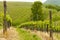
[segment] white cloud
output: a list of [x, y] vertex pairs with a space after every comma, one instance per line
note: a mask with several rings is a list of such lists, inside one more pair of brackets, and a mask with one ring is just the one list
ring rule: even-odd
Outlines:
[[[38, 1], [45, 2], [47, 0], [5, 0], [8, 1], [13, 1], [24, 2], [31, 2]], [[2, 0], [0, 0], [0, 1], [4, 1]]]

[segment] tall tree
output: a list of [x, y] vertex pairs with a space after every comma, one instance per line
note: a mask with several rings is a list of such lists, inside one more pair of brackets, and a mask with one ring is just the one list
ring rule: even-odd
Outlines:
[[35, 1], [37, 2], [33, 2], [35, 3], [33, 4], [31, 9], [32, 13], [32, 18], [33, 16], [32, 20], [35, 21], [42, 20], [43, 21], [44, 20], [42, 10], [42, 3], [39, 1]]

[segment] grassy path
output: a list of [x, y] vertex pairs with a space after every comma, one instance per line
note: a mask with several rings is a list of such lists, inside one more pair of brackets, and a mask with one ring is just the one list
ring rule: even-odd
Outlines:
[[19, 36], [22, 38], [19, 39], [24, 40], [40, 40], [42, 39], [35, 34], [31, 33], [31, 32], [26, 30], [22, 28], [23, 29], [18, 28], [17, 31], [19, 32]]
[[3, 37], [3, 33], [1, 28], [0, 32], [0, 40], [19, 40], [18, 32], [17, 32], [15, 28], [11, 27], [12, 28], [8, 29], [7, 34], [7, 38]]
[[[42, 40], [40, 39], [45, 40], [50, 40], [49, 35], [45, 32], [35, 31], [37, 32], [34, 31], [28, 30], [21, 28], [16, 28], [10, 27], [12, 28], [8, 29], [7, 38], [5, 38], [4, 39], [3, 34], [2, 30], [3, 31], [1, 28], [0, 33], [0, 40]], [[53, 40], [60, 40], [60, 33], [54, 33], [54, 37], [55, 39]]]
[[24, 29], [16, 28], [10, 27], [12, 28], [8, 29], [7, 34], [7, 38], [3, 37], [3, 29], [0, 30], [0, 40], [41, 40], [37, 35], [30, 33], [31, 32], [26, 30], [26, 32]]
[[[27, 36], [27, 34], [26, 34], [28, 32], [29, 34], [32, 34], [32, 35], [35, 34], [38, 38], [41, 38], [42, 40], [52, 40], [50, 39], [49, 33], [46, 32], [41, 32], [41, 31], [31, 31], [31, 30], [22, 29], [24, 28], [20, 29], [19, 31], [20, 31], [19, 33], [22, 34], [23, 36], [26, 36], [26, 37], [24, 37], [25, 38], [25, 40], [27, 39], [28, 36]], [[53, 33], [53, 40], [60, 40], [60, 33]], [[40, 39], [36, 39], [36, 40], [40, 40]], [[35, 38], [33, 40], [35, 40]], [[22, 31], [22, 30], [24, 30]], [[26, 32], [26, 33], [25, 32]], [[21, 36], [21, 35], [20, 35]], [[31, 39], [30, 39], [31, 40]]]

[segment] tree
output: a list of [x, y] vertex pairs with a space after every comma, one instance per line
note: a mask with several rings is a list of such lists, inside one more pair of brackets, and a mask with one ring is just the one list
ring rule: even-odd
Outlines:
[[42, 3], [38, 1], [35, 1], [37, 2], [33, 2], [35, 3], [33, 4], [31, 9], [32, 13], [32, 19], [33, 21], [37, 21], [42, 20], [43, 21], [44, 20], [42, 10]]
[[56, 11], [60, 11], [60, 6], [54, 5], [53, 5], [49, 4], [51, 5], [46, 5], [46, 8], [58, 10]]

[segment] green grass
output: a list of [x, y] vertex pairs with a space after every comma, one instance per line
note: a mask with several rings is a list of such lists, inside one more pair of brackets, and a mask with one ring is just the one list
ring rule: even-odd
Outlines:
[[[31, 8], [33, 3], [29, 2], [7, 2], [7, 14], [9, 14], [12, 18], [12, 22], [13, 20], [12, 24], [16, 26], [21, 24], [22, 23], [26, 22], [31, 21], [32, 18], [31, 17], [32, 11], [31, 13]], [[59, 21], [60, 21], [60, 11], [58, 11], [54, 9], [50, 10], [52, 11], [52, 17], [53, 21]], [[46, 17], [45, 21], [46, 19], [49, 20], [49, 9], [44, 7], [43, 5], [43, 11], [45, 17]], [[0, 16], [2, 11], [2, 14], [4, 10], [3, 9], [3, 2], [0, 2]], [[57, 23], [60, 24], [59, 22]], [[59, 26], [60, 26], [60, 25], [59, 25]]]
[[29, 32], [28, 32], [25, 30], [18, 28], [17, 27], [18, 34], [19, 32], [20, 40], [41, 40], [37, 35], [33, 34], [32, 34]]
[[2, 26], [0, 26], [0, 29], [2, 29]]
[[[7, 2], [7, 14], [8, 14], [12, 17], [13, 23], [13, 25], [19, 25], [21, 23], [28, 21], [30, 21], [31, 9], [31, 7], [32, 3], [24, 2]], [[4, 3], [0, 2], [0, 14], [2, 12], [3, 14], [3, 4]]]

